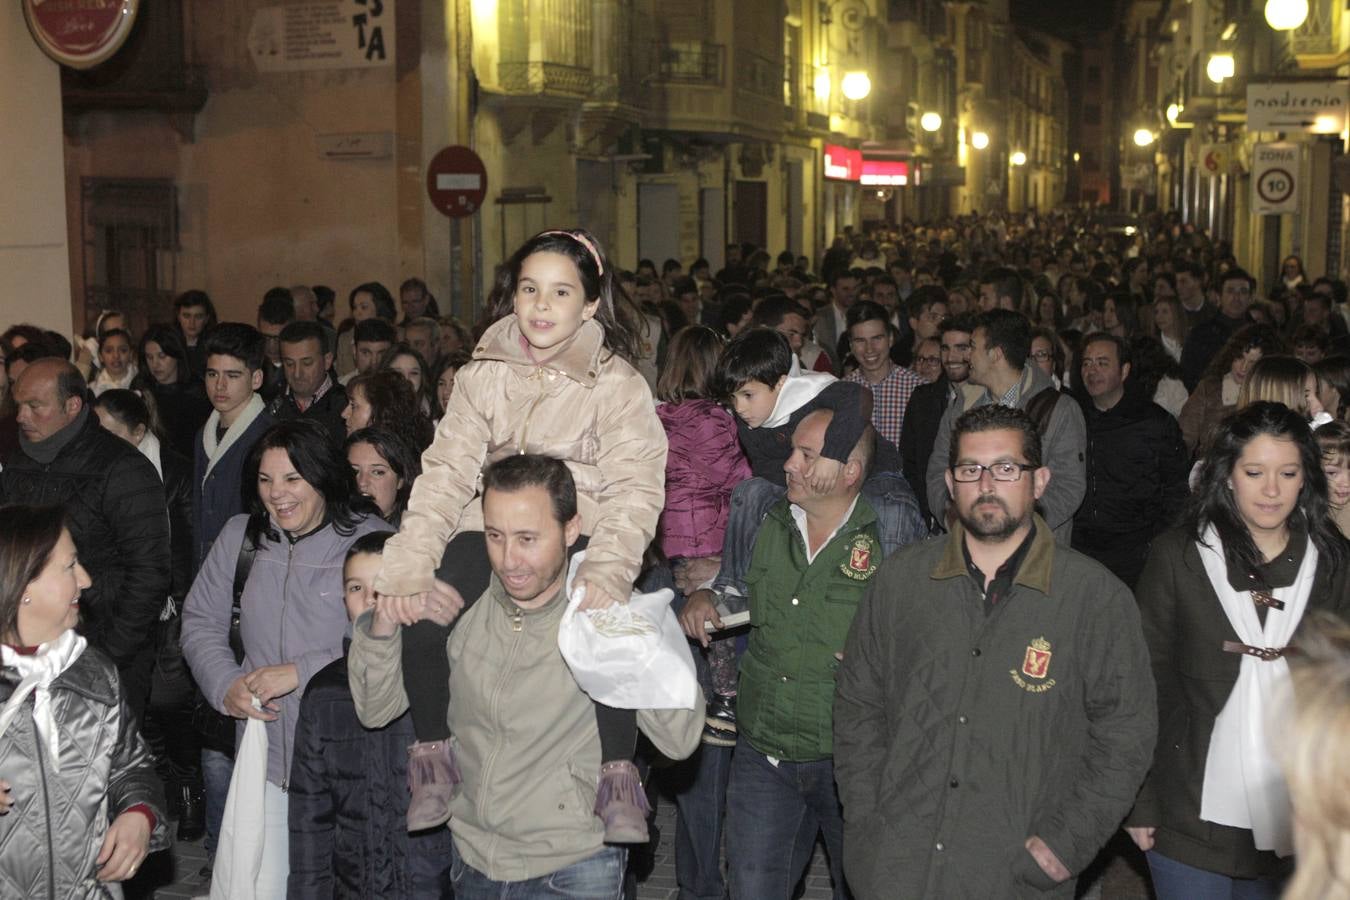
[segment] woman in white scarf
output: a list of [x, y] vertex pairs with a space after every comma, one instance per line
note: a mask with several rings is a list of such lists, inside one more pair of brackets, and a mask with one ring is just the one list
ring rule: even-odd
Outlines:
[[92, 583], [77, 558], [76, 549], [60, 509], [13, 506], [0, 517], [0, 681], [0, 771], [5, 779], [0, 789], [0, 894], [4, 896], [122, 897], [113, 883], [132, 877], [149, 851], [166, 845], [162, 794], [149, 752], [121, 696], [115, 665], [76, 633], [81, 592]]
[[1201, 468], [1192, 505], [1181, 526], [1157, 538], [1136, 591], [1158, 688], [1160, 725], [1153, 766], [1126, 825], [1131, 837], [1147, 854], [1158, 900], [1203, 897], [1276, 898], [1290, 869], [1293, 833], [1289, 793], [1272, 750], [1270, 721], [1287, 701], [1289, 669], [1285, 656], [1305, 611], [1321, 607], [1344, 615], [1350, 608], [1350, 553], [1328, 516], [1327, 486], [1319, 448], [1303, 415], [1277, 402], [1255, 402], [1222, 422]]

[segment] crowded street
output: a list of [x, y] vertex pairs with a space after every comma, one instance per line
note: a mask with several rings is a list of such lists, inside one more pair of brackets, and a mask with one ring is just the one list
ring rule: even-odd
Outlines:
[[0, 898], [107, 900], [423, 900], [988, 900], [1350, 900], [1350, 134], [1350, 21], [1339, 0], [786, 0], [245, 0], [241, 3], [23, 0], [0, 13], [0, 109], [9, 110], [0, 191]]

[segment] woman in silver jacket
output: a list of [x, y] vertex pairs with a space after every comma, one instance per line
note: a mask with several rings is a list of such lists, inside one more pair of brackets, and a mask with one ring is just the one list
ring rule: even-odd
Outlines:
[[123, 698], [116, 666], [75, 632], [81, 592], [90, 585], [60, 508], [11, 506], [0, 514], [0, 745], [0, 896], [67, 900], [123, 897], [119, 882], [133, 876], [149, 852], [167, 847], [163, 793], [150, 753]]
[[[231, 518], [216, 539], [185, 600], [182, 642], [184, 655], [205, 698], [220, 712], [241, 720], [236, 737], [243, 735], [243, 719], [266, 721], [268, 752], [263, 818], [265, 833], [263, 858], [254, 882], [259, 897], [285, 896], [288, 872], [288, 786], [301, 697], [311, 677], [343, 654], [343, 639], [351, 634], [343, 597], [343, 564], [348, 548], [364, 533], [392, 530], [378, 516], [378, 507], [357, 492], [353, 471], [320, 424], [308, 419], [293, 419], [273, 425], [250, 450], [241, 476], [249, 496], [249, 513]], [[256, 548], [240, 598], [239, 638], [244, 656], [237, 662], [230, 638], [233, 587], [243, 545]]]

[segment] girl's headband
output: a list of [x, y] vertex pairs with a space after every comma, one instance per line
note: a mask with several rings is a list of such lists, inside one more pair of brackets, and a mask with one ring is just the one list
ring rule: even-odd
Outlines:
[[600, 256], [594, 244], [586, 236], [563, 230], [542, 231], [538, 236], [540, 237], [550, 235], [564, 235], [583, 245], [589, 252], [597, 266], [598, 274], [602, 276], [604, 272], [603, 264]]

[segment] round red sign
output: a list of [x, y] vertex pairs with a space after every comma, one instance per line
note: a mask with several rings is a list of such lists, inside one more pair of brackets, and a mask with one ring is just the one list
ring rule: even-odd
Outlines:
[[60, 64], [79, 69], [91, 68], [111, 57], [122, 45], [130, 33], [136, 17], [139, 0], [23, 0], [23, 9], [28, 26], [37, 44], [47, 55]]
[[487, 186], [487, 172], [481, 159], [471, 148], [456, 145], [444, 148], [435, 155], [427, 167], [427, 192], [432, 205], [444, 215], [454, 218], [469, 216], [478, 210], [486, 196]]

